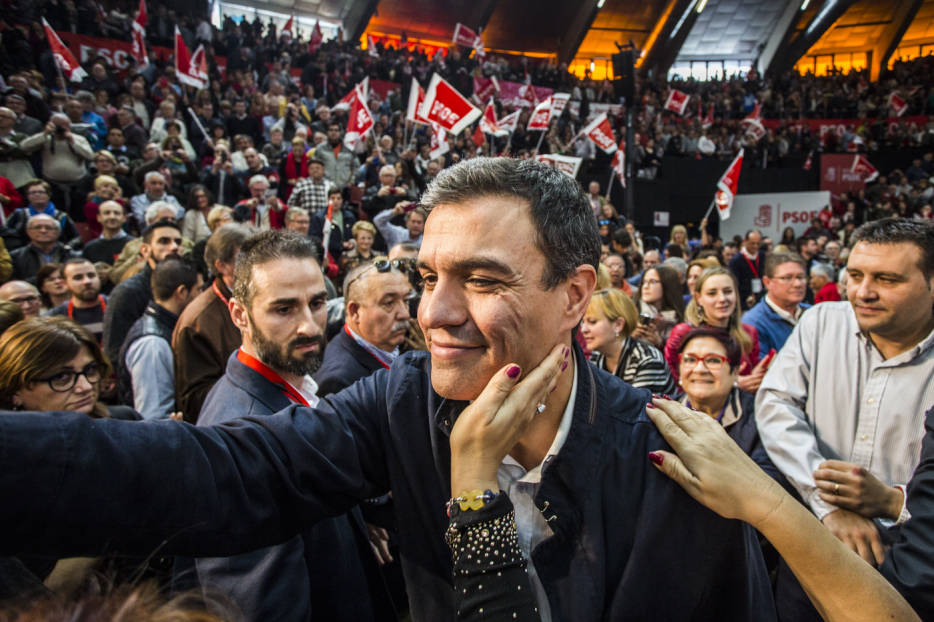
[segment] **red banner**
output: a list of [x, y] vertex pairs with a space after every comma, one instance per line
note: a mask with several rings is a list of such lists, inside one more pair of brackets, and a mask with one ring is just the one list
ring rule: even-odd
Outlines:
[[857, 191], [865, 187], [862, 174], [858, 171], [853, 171], [854, 154], [820, 154], [821, 170], [820, 189], [830, 191], [832, 196], [842, 196], [845, 192]]

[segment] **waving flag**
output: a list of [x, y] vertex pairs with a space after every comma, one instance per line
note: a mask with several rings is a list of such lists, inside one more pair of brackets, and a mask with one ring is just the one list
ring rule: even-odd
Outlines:
[[760, 104], [756, 103], [753, 109], [749, 115], [741, 121], [741, 127], [744, 128], [746, 134], [751, 135], [754, 139], [758, 141], [764, 136], [766, 132], [760, 118]]
[[879, 175], [878, 171], [863, 154], [856, 154], [851, 167], [851, 172], [858, 174], [864, 182], [871, 182], [877, 179]]
[[[175, 28], [175, 70], [176, 76], [181, 83], [200, 89], [206, 87], [206, 80], [202, 78], [201, 66], [193, 67], [193, 61], [197, 59], [191, 57], [177, 26]], [[203, 46], [198, 49], [201, 53], [200, 59], [204, 60]]]
[[[460, 23], [457, 23], [455, 29], [452, 40], [454, 44], [471, 48], [475, 48], [480, 38], [476, 32]], [[482, 48], [482, 42], [480, 44]]]
[[430, 122], [419, 114], [420, 110], [425, 98], [425, 92], [413, 76], [408, 103], [406, 117], [406, 121], [428, 125]]
[[353, 149], [359, 141], [371, 130], [375, 123], [372, 115], [359, 89], [355, 88], [352, 91], [352, 99], [344, 141], [349, 149]]
[[352, 104], [355, 96], [355, 92], [359, 92], [360, 96], [364, 102], [367, 100], [368, 95], [369, 77], [367, 76], [359, 83], [338, 102], [331, 110], [332, 112], [338, 110], [350, 110]]
[[744, 153], [742, 148], [736, 157], [729, 167], [717, 183], [717, 189], [714, 200], [721, 220], [725, 220], [729, 218], [734, 199], [737, 192], [739, 175], [741, 171]]
[[425, 95], [425, 99], [419, 112], [421, 116], [430, 122], [437, 123], [450, 133], [457, 135], [464, 129], [471, 124], [481, 115], [481, 111], [477, 108], [451, 85], [436, 73], [433, 76]]
[[286, 23], [283, 27], [280, 32], [280, 36], [286, 35], [288, 39], [292, 39], [294, 36], [293, 27], [294, 29], [294, 16], [290, 15], [290, 16]]
[[308, 54], [314, 54], [319, 48], [323, 41], [323, 35], [318, 21], [316, 21], [312, 31], [308, 45]]
[[[615, 152], [611, 164], [613, 173], [615, 174], [624, 188], [626, 187], [625, 170], [625, 138], [623, 138]], [[610, 188], [608, 184], [607, 195], [608, 197], [609, 195]]]
[[432, 130], [431, 136], [429, 157], [433, 159], [437, 158], [446, 153], [450, 150], [450, 146], [447, 140], [445, 129], [440, 124], [432, 122], [431, 124]]
[[537, 130], [544, 131], [548, 129], [551, 116], [551, 98], [549, 97], [537, 105], [529, 119], [527, 130]]
[[561, 116], [570, 99], [571, 95], [568, 93], [554, 93], [550, 96], [551, 102], [551, 108], [550, 113], [556, 119]]
[[494, 106], [493, 105], [493, 98], [491, 97], [489, 102], [485, 108], [482, 116], [480, 120], [480, 126], [483, 132], [491, 134], [495, 136], [504, 136], [508, 135], [509, 131], [502, 128], [496, 119]]
[[376, 43], [372, 36], [368, 34], [367, 37], [367, 52], [370, 57], [379, 58], [379, 53], [376, 46]]
[[664, 108], [674, 112], [683, 116], [691, 96], [676, 89], [670, 89]]
[[586, 135], [596, 146], [608, 154], [612, 153], [617, 150], [614, 133], [605, 112], [599, 115], [580, 132]]
[[895, 92], [893, 92], [889, 95], [888, 102], [888, 106], [890, 107], [897, 117], [902, 116], [908, 107], [908, 103]]
[[582, 162], [582, 157], [567, 156], [556, 154], [543, 154], [536, 157], [538, 161], [547, 163], [554, 168], [566, 174], [572, 178], [576, 178], [578, 172]]
[[499, 119], [498, 125], [500, 130], [509, 133], [515, 131], [521, 111], [517, 110]]
[[65, 77], [74, 82], [79, 82], [88, 75], [80, 65], [68, 48], [66, 47], [46, 20], [42, 17], [42, 23], [55, 61]]
[[134, 59], [138, 67], [146, 67], [149, 63], [145, 45], [145, 29], [148, 19], [145, 4], [145, 0], [140, 0], [138, 14], [136, 18], [131, 24], [131, 55]]

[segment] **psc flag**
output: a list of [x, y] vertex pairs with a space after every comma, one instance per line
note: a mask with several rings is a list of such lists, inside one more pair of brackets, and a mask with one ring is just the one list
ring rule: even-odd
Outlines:
[[145, 4], [145, 0], [140, 0], [138, 14], [136, 18], [131, 24], [131, 55], [136, 62], [138, 67], [144, 67], [148, 65], [149, 61], [146, 50], [145, 43], [145, 27], [148, 21]]
[[74, 82], [80, 82], [83, 78], [88, 77], [86, 71], [82, 68], [73, 55], [63, 43], [52, 28], [44, 18], [42, 18], [42, 23], [55, 61], [65, 77]]
[[738, 181], [742, 166], [744, 150], [740, 149], [739, 153], [722, 176], [717, 183], [717, 189], [714, 199], [721, 220], [729, 219], [731, 210], [738, 187]]
[[610, 154], [617, 150], [614, 133], [605, 112], [599, 115], [580, 132], [587, 136], [596, 146], [606, 153]]
[[539, 130], [544, 131], [548, 129], [551, 116], [551, 98], [550, 96], [536, 106], [529, 119], [527, 130]]
[[908, 107], [908, 103], [895, 92], [893, 92], [889, 95], [888, 102], [888, 106], [890, 107], [897, 117], [902, 116]]
[[[200, 46], [194, 57], [190, 56], [188, 50], [180, 33], [178, 26], [175, 26], [175, 70], [178, 80], [184, 84], [196, 88], [204, 88], [207, 86], [206, 81], [206, 60], [204, 54], [203, 47]], [[195, 66], [195, 62], [200, 63]], [[204, 67], [199, 66], [203, 63]]]
[[690, 95], [684, 93], [676, 89], [670, 89], [664, 108], [667, 110], [683, 115], [690, 99]]
[[356, 87], [352, 92], [352, 98], [346, 131], [344, 141], [348, 148], [352, 150], [356, 146], [357, 142], [361, 139], [371, 130], [375, 123], [372, 115], [366, 104], [366, 102], [359, 90]]
[[857, 173], [864, 182], [872, 182], [879, 176], [879, 172], [863, 154], [855, 154], [851, 168], [851, 172]]
[[408, 102], [406, 117], [406, 121], [423, 124], [431, 124], [428, 120], [420, 116], [419, 112], [425, 98], [425, 92], [413, 76]]
[[419, 111], [420, 116], [432, 123], [437, 123], [449, 133], [457, 135], [481, 116], [481, 111], [472, 104], [450, 84], [435, 73], [433, 76], [425, 95], [425, 99]]

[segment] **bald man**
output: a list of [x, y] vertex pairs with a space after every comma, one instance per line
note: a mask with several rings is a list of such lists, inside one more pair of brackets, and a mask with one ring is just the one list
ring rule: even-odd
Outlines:
[[27, 282], [20, 280], [12, 280], [0, 286], [0, 300], [12, 302], [18, 305], [22, 310], [26, 318], [35, 317], [39, 316], [41, 309], [41, 299], [38, 291], [35, 286]]

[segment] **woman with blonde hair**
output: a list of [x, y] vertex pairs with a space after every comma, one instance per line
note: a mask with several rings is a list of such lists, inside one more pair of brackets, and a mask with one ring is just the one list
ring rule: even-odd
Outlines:
[[106, 201], [115, 201], [123, 206], [125, 213], [128, 207], [128, 201], [123, 195], [121, 187], [116, 177], [100, 174], [94, 180], [93, 191], [84, 206], [86, 225], [94, 238], [102, 234], [102, 227], [98, 220], [99, 205]]
[[638, 326], [638, 313], [635, 303], [621, 290], [611, 288], [597, 291], [592, 297], [580, 326], [581, 334], [588, 349], [593, 352], [591, 359], [596, 366], [617, 376], [634, 387], [650, 389], [653, 393], [668, 394], [674, 391], [675, 383], [662, 354], [656, 347], [632, 337], [633, 330]]
[[72, 320], [62, 317], [25, 319], [13, 325], [0, 336], [0, 408], [11, 410], [80, 412], [94, 418], [113, 418], [139, 420], [140, 416], [133, 409], [123, 406], [106, 406], [99, 400], [102, 383], [109, 382], [112, 374], [112, 368], [92, 334]]
[[738, 302], [738, 286], [735, 276], [726, 268], [718, 266], [705, 269], [695, 282], [692, 298], [685, 312], [685, 321], [675, 326], [665, 345], [665, 357], [677, 380], [677, 356], [683, 337], [694, 328], [706, 326], [723, 330], [731, 336], [739, 346], [741, 351], [737, 384], [742, 390], [753, 393], [757, 390], [771, 357], [761, 360], [758, 334], [755, 328], [740, 321], [741, 314]]
[[359, 264], [372, 260], [377, 255], [373, 251], [372, 247], [377, 233], [376, 227], [369, 221], [359, 220], [351, 227], [351, 232], [353, 239], [353, 248], [341, 254], [341, 272], [345, 274]]
[[688, 243], [688, 235], [686, 227], [683, 225], [679, 224], [672, 227], [670, 234], [669, 244], [674, 244], [679, 246], [683, 249], [684, 257], [689, 259], [690, 255], [690, 247]]

